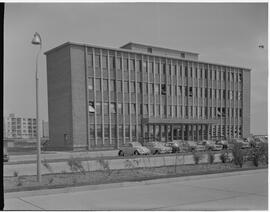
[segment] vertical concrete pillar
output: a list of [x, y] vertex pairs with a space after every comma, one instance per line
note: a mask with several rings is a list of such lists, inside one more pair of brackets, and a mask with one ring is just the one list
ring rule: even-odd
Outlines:
[[165, 128], [165, 141], [168, 142], [168, 125], [166, 123]]
[[182, 138], [180, 139], [184, 140], [184, 124], [181, 125], [182, 131], [181, 130], [182, 135]]
[[171, 141], [173, 141], [174, 132], [174, 128], [172, 124], [171, 126]]

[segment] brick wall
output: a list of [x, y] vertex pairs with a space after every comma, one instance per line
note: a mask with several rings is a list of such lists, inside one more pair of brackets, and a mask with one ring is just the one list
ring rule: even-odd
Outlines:
[[243, 74], [243, 116], [243, 124], [242, 122], [243, 130], [243, 137], [248, 137], [250, 133], [250, 91], [251, 84], [250, 75], [250, 71], [244, 71]]
[[71, 108], [71, 80], [70, 57], [70, 48], [67, 46], [48, 53], [47, 56], [47, 77], [48, 99], [49, 131], [50, 142], [48, 144], [48, 149], [62, 150], [67, 149], [72, 149], [72, 145]]

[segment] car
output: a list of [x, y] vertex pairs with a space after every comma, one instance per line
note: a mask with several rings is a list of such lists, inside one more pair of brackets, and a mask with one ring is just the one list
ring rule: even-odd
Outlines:
[[180, 146], [177, 142], [171, 141], [166, 143], [165, 142], [165, 146], [173, 148], [172, 149], [172, 153], [179, 153], [180, 151]]
[[170, 153], [172, 152], [172, 148], [167, 146], [164, 146], [166, 145], [162, 142], [153, 141], [155, 142], [150, 142], [144, 143], [144, 146], [148, 148], [149, 150], [150, 148], [151, 153], [154, 154]]
[[222, 149], [224, 150], [232, 148], [232, 147], [227, 140], [216, 140], [215, 143], [219, 145], [222, 145]]
[[205, 151], [205, 146], [197, 143], [194, 141], [183, 141], [183, 143], [188, 150], [189, 151], [193, 152], [196, 151]]
[[245, 139], [235, 138], [237, 139], [232, 139], [232, 143], [241, 143], [241, 148], [244, 149], [249, 148], [250, 147], [250, 143], [249, 142], [244, 140]]
[[203, 140], [202, 142], [198, 142], [203, 145], [204, 145], [206, 150], [217, 151], [219, 151], [223, 149], [223, 145], [215, 143], [214, 141], [210, 140]]
[[6, 146], [4, 146], [3, 157], [3, 162], [8, 162], [9, 160], [9, 156], [8, 151]]
[[144, 146], [140, 145], [142, 144], [138, 142], [129, 142], [124, 146], [119, 148], [118, 154], [119, 156], [132, 155], [145, 155], [150, 154], [150, 150]]

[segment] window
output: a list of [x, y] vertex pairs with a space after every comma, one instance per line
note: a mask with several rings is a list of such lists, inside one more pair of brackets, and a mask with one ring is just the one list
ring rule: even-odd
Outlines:
[[124, 106], [125, 104], [125, 114], [129, 114], [129, 103], [125, 103]]
[[147, 52], [150, 53], [152, 53], [152, 48], [148, 47], [150, 48], [147, 48]]
[[130, 60], [130, 70], [133, 71], [135, 70], [135, 60], [131, 59], [133, 60]]
[[158, 95], [160, 94], [160, 85], [159, 84], [155, 84], [155, 94]]
[[117, 82], [116, 80], [117, 84], [117, 92], [122, 92], [122, 82], [118, 80]]
[[131, 104], [131, 114], [136, 114], [136, 104]]
[[95, 55], [95, 67], [100, 67], [100, 56], [99, 55]]
[[143, 92], [144, 94], [148, 93], [148, 83], [143, 83]]
[[153, 62], [150, 62], [149, 65], [149, 70], [150, 74], [153, 74]]
[[125, 127], [125, 137], [128, 138], [130, 137], [130, 127], [131, 126], [127, 125]]
[[136, 70], [137, 72], [141, 72], [142, 68], [141, 70], [141, 62], [142, 61], [138, 60], [136, 62]]
[[189, 97], [192, 97], [193, 93], [192, 87], [189, 87]]
[[155, 73], [159, 75], [159, 63], [155, 63]]
[[101, 140], [102, 136], [102, 125], [96, 125], [97, 127], [97, 138], [100, 138]]
[[166, 64], [161, 64], [161, 70], [162, 68], [161, 73], [165, 75], [166, 75]]
[[209, 98], [212, 98], [212, 90], [213, 89], [209, 88]]
[[110, 59], [110, 69], [115, 69], [115, 58], [111, 56]]
[[140, 93], [141, 95], [142, 91], [142, 83], [138, 82], [137, 85], [137, 93]]
[[134, 93], [135, 93], [135, 82], [130, 82], [130, 85], [131, 89], [130, 87], [131, 91], [129, 92]]
[[208, 90], [209, 89], [205, 88], [205, 91], [204, 95], [205, 93], [205, 98], [207, 98], [208, 94]]
[[200, 72], [200, 79], [204, 78], [203, 77], [203, 72], [201, 67]]
[[96, 102], [95, 106], [96, 114], [100, 115], [101, 113], [101, 103], [100, 102]]
[[226, 97], [226, 90], [223, 90], [223, 99], [227, 98]]
[[149, 114], [148, 113], [148, 105], [146, 104], [142, 105], [144, 106], [143, 113], [145, 115]]
[[208, 77], [208, 71], [209, 70], [205, 69], [205, 79], [209, 78]]
[[121, 62], [122, 59], [119, 57], [117, 57], [116, 62], [116, 69], [121, 69], [121, 64], [122, 60]]
[[125, 93], [129, 93], [129, 88], [128, 81], [124, 81], [124, 91]]
[[103, 68], [107, 68], [107, 56], [102, 56], [102, 66]]
[[181, 96], [182, 96], [182, 86], [178, 86], [178, 95]]
[[161, 95], [166, 95], [166, 86], [167, 85], [163, 84], [161, 86]]
[[116, 103], [110, 103], [110, 112], [113, 114], [117, 113], [116, 112]]
[[143, 61], [143, 72], [147, 72], [147, 62], [145, 61]]
[[188, 77], [188, 67], [186, 65], [184, 69], [185, 71], [185, 77]]
[[126, 58], [124, 58], [124, 71], [128, 71], [128, 59]]
[[184, 58], [185, 58], [185, 53], [181, 53], [181, 57]]
[[149, 115], [152, 116], [154, 115], [154, 104], [151, 104], [149, 107]]
[[123, 114], [123, 112], [122, 103], [118, 103], [117, 105], [117, 109], [119, 114]]
[[156, 111], [155, 109], [156, 116], [160, 116], [160, 105], [157, 104], [156, 107]]
[[193, 70], [191, 66], [190, 68], [190, 76], [192, 79], [193, 75]]
[[185, 86], [185, 97], [189, 96], [188, 95], [188, 88], [189, 87]]
[[88, 83], [89, 81], [88, 88], [89, 90], [93, 90], [94, 89], [93, 82], [93, 78], [89, 78]]
[[110, 82], [110, 89], [111, 91], [115, 91], [116, 90], [115, 87], [115, 82], [116, 81], [112, 80]]
[[150, 94], [154, 94], [154, 84], [152, 82], [150, 85]]
[[99, 91], [101, 90], [101, 79], [96, 79], [96, 90]]
[[242, 117], [242, 109], [239, 109], [239, 116]]
[[240, 83], [241, 81], [242, 83], [242, 75], [243, 74], [239, 73], [239, 79], [238, 77]]
[[104, 80], [103, 81], [103, 91], [108, 91], [108, 80], [106, 79]]
[[104, 138], [109, 138], [109, 125], [108, 124], [104, 124]]
[[103, 103], [103, 109], [104, 115], [108, 115], [109, 111], [109, 107], [108, 103], [104, 102], [106, 103]]

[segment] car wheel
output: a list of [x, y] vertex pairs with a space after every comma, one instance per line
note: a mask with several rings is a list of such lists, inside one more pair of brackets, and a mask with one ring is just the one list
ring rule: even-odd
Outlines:
[[140, 153], [136, 150], [134, 153], [134, 155], [140, 155]]
[[154, 154], [159, 154], [159, 151], [157, 150], [155, 150]]
[[118, 154], [120, 156], [124, 156], [124, 153], [121, 149]]

